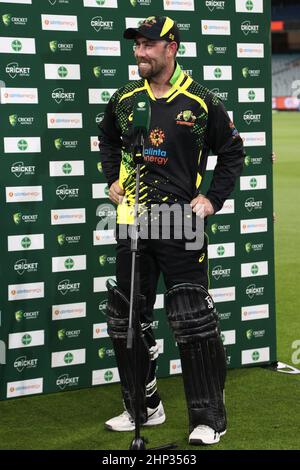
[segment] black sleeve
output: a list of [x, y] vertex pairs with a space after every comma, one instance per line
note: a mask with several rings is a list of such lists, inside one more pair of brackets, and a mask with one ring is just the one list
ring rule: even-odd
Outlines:
[[221, 209], [225, 201], [234, 189], [236, 180], [240, 175], [243, 169], [244, 155], [243, 142], [239, 134], [234, 125], [231, 121], [225, 108], [221, 101], [213, 97], [208, 107], [208, 122], [206, 136], [206, 144], [213, 152], [217, 157], [217, 164], [214, 171], [212, 180], [206, 196], [211, 202], [216, 212]]
[[99, 125], [99, 144], [100, 156], [103, 171], [109, 186], [119, 178], [119, 171], [121, 160], [121, 148], [122, 144], [120, 134], [116, 124], [116, 119], [114, 111], [114, 104], [115, 95], [113, 95], [106, 108], [103, 121]]

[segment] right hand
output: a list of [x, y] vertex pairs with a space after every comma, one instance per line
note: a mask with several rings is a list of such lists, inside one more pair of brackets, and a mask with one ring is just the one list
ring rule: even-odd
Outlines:
[[112, 202], [116, 204], [120, 204], [122, 202], [125, 192], [119, 185], [119, 180], [117, 180], [110, 186], [109, 191], [109, 198]]

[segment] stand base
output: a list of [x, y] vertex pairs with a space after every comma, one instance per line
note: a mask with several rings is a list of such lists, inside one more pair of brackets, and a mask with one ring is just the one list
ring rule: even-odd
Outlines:
[[[139, 438], [134, 438], [132, 442], [131, 443], [129, 450], [146, 450], [145, 442], [149, 442], [147, 440], [145, 441], [143, 437], [137, 437]], [[177, 444], [173, 443], [172, 443], [154, 448], [147, 449], [152, 451], [165, 450], [169, 450], [174, 449], [178, 447]]]
[[295, 367], [282, 362], [277, 361], [262, 367], [268, 369], [272, 371], [289, 374], [300, 374], [300, 369], [298, 369]]
[[139, 437], [132, 440], [129, 450], [144, 450], [146, 449], [145, 442], [143, 437]]

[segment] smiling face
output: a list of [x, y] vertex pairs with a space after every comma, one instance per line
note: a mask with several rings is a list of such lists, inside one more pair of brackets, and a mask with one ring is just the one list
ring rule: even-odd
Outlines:
[[151, 40], [141, 36], [137, 36], [135, 40], [135, 50], [134, 54], [138, 65], [139, 73], [142, 78], [150, 79], [162, 75], [170, 64], [174, 62], [174, 58], [176, 51], [177, 45], [175, 42], [157, 41]]

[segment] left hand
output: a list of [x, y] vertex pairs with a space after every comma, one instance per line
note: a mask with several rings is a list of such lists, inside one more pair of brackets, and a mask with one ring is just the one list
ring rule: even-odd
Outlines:
[[210, 215], [214, 215], [214, 209], [209, 199], [202, 195], [198, 195], [197, 197], [193, 199], [190, 203], [190, 205], [198, 217], [204, 218]]

